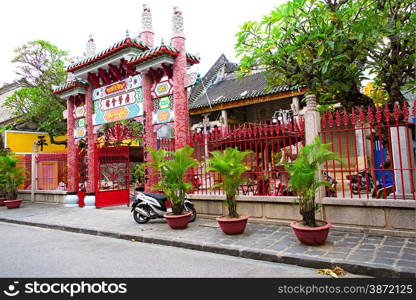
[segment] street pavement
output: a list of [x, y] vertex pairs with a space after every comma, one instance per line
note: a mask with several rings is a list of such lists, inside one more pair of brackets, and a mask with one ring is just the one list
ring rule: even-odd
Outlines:
[[331, 268], [338, 266], [353, 274], [360, 274], [378, 277], [409, 277], [414, 278], [416, 273], [416, 238], [409, 238], [373, 235], [363, 233], [356, 233], [331, 230], [326, 244], [322, 246], [306, 246], [299, 243], [289, 227], [284, 226], [249, 223], [244, 234], [235, 236], [228, 236], [222, 233], [215, 220], [198, 217], [194, 223], [190, 223], [186, 230], [171, 230], [163, 220], [152, 220], [146, 224], [139, 225], [133, 219], [129, 209], [125, 206], [108, 209], [100, 209], [92, 210], [80, 208], [67, 208], [61, 205], [35, 204], [25, 202], [21, 208], [8, 210], [4, 207], [0, 207], [0, 221], [69, 231], [156, 244], [172, 246], [265, 261], [289, 264], [313, 268]]
[[0, 246], [2, 253], [0, 260], [0, 277], [16, 278], [21, 277], [83, 277], [92, 278], [96, 277], [173, 278], [184, 277], [201, 278], [256, 278], [260, 277], [275, 278], [286, 277], [319, 278], [324, 276], [317, 273], [314, 269], [290, 265], [248, 259], [186, 249], [176, 247], [156, 245], [112, 238], [82, 234], [15, 224], [0, 223]]

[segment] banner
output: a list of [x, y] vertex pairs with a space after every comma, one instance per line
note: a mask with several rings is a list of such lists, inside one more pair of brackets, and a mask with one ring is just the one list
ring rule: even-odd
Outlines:
[[93, 126], [133, 118], [143, 115], [143, 105], [141, 83], [141, 77], [137, 75], [116, 83], [93, 90], [94, 109], [93, 120]]

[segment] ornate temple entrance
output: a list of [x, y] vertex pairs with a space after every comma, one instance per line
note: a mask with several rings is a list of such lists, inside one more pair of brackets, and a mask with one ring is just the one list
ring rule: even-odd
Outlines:
[[[69, 81], [53, 91], [67, 100], [68, 156], [68, 190], [66, 200], [66, 206], [81, 206], [92, 208], [129, 203], [130, 173], [130, 157], [139, 157], [138, 153], [131, 154], [132, 146], [136, 147], [134, 151], [140, 152], [145, 162], [151, 158], [146, 152], [147, 147], [173, 150], [190, 143], [189, 130], [189, 119], [187, 89], [190, 81], [187, 72], [188, 67], [199, 62], [199, 58], [186, 52], [182, 12], [175, 6], [172, 19], [172, 38], [169, 46], [163, 43], [155, 48], [150, 9], [144, 4], [142, 15], [142, 31], [138, 37], [133, 38], [127, 33], [125, 38], [97, 54], [91, 37], [88, 43], [87, 56], [68, 66], [66, 70], [69, 74]], [[85, 167], [85, 159], [80, 166], [77, 152], [80, 139], [86, 142], [85, 156], [87, 163], [86, 167], [87, 175], [86, 182], [79, 182], [78, 167]], [[132, 143], [133, 133], [122, 123], [131, 120], [142, 124], [143, 130], [140, 143]], [[145, 189], [149, 192], [157, 179], [150, 167], [145, 168]], [[82, 202], [83, 191], [85, 187], [85, 196]]]

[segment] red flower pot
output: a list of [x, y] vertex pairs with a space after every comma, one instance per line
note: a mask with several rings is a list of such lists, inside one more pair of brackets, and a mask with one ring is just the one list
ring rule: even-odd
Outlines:
[[241, 216], [240, 218], [230, 219], [225, 218], [221, 217], [216, 218], [217, 222], [219, 223], [220, 227], [225, 234], [232, 235], [240, 234], [244, 232], [248, 220], [248, 216]]
[[7, 208], [11, 209], [20, 207], [21, 203], [22, 203], [22, 199], [18, 199], [14, 200], [4, 200], [4, 204], [5, 204]]
[[190, 215], [191, 217], [192, 212], [189, 211], [182, 215], [165, 214], [164, 217], [169, 225], [172, 229], [182, 229], [186, 228], [190, 220]]
[[301, 221], [295, 221], [290, 224], [295, 234], [300, 242], [307, 245], [323, 245], [327, 238], [330, 226], [331, 228], [332, 224], [324, 221], [316, 220], [325, 224], [325, 225], [317, 227], [307, 227], [300, 225]]

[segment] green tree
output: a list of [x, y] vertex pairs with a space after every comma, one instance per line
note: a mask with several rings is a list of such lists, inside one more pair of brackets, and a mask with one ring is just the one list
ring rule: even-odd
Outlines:
[[[372, 99], [361, 93], [361, 83], [365, 78], [366, 71], [374, 74], [393, 100], [403, 101], [403, 97], [396, 94], [411, 81], [411, 75], [415, 69], [414, 42], [410, 38], [414, 31], [414, 3], [410, 0], [393, 0], [387, 1], [361, 0], [292, 0], [276, 8], [259, 22], [251, 21], [244, 24], [237, 36], [236, 50], [238, 55], [242, 57], [240, 65], [244, 74], [256, 68], [267, 70], [266, 77], [271, 85], [289, 84], [307, 88], [309, 92], [317, 94], [321, 104], [328, 104], [340, 102], [347, 107], [362, 105], [373, 105]], [[392, 81], [392, 76], [399, 77]]]
[[192, 156], [194, 149], [188, 145], [185, 146], [173, 152], [166, 151], [163, 149], [156, 150], [148, 149], [152, 157], [152, 162], [145, 164], [156, 170], [159, 174], [158, 183], [151, 187], [157, 190], [162, 190], [171, 203], [172, 205], [172, 213], [175, 215], [182, 215], [184, 208], [184, 202], [187, 192], [192, 188], [192, 184], [185, 181], [185, 176], [187, 171], [192, 168], [199, 165], [198, 161], [192, 158]]
[[296, 193], [298, 198], [300, 215], [302, 215], [304, 226], [316, 227], [315, 213], [320, 207], [315, 201], [315, 194], [320, 186], [329, 186], [329, 182], [319, 180], [318, 174], [320, 165], [327, 161], [334, 160], [341, 161], [338, 155], [329, 150], [330, 144], [322, 144], [319, 137], [316, 137], [312, 144], [302, 147], [299, 151], [299, 155], [293, 163], [289, 163], [285, 162], [285, 167], [289, 173], [289, 184]]
[[376, 85], [384, 89], [387, 93], [390, 99], [401, 103], [406, 100], [402, 93], [403, 90], [415, 91], [416, 53], [416, 41], [414, 35], [416, 31], [416, 2], [411, 0], [379, 0], [376, 4], [375, 14], [377, 19], [377, 32], [380, 36], [374, 47], [369, 47], [369, 56], [368, 65], [370, 72], [374, 74]]
[[0, 189], [5, 191], [8, 195], [8, 199], [13, 200], [17, 199], [18, 194], [17, 193], [17, 188], [23, 183], [25, 178], [24, 171], [23, 167], [18, 166], [19, 159], [13, 156], [10, 152], [9, 154], [3, 155], [0, 156]]
[[212, 156], [209, 160], [209, 167], [206, 171], [214, 171], [222, 175], [222, 182], [216, 185], [224, 189], [226, 196], [225, 202], [228, 209], [230, 218], [239, 218], [239, 215], [237, 211], [237, 203], [235, 199], [239, 187], [245, 180], [243, 176], [244, 172], [250, 170], [250, 167], [245, 164], [242, 160], [251, 152], [249, 151], [240, 152], [237, 148], [226, 148], [225, 151], [219, 151], [211, 152]]
[[15, 49], [16, 57], [11, 61], [16, 64], [16, 73], [23, 79], [24, 87], [16, 91], [10, 96], [6, 100], [5, 104], [15, 118], [17, 123], [35, 123], [38, 131], [45, 131], [49, 133], [52, 142], [57, 144], [66, 142], [57, 142], [52, 138], [57, 135], [61, 135], [66, 133], [66, 123], [63, 117], [62, 113], [66, 107], [66, 102], [62, 99], [52, 93], [53, 87], [64, 83], [67, 75], [64, 69], [64, 64], [67, 58], [67, 52], [58, 49], [54, 44], [41, 40], [35, 41], [31, 41]]

